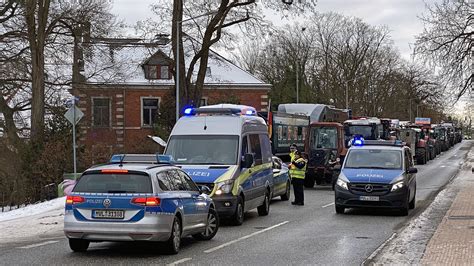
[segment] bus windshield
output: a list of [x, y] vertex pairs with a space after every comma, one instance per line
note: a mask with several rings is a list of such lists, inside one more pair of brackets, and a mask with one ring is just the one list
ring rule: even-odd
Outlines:
[[165, 152], [165, 155], [171, 155], [177, 164], [206, 164], [233, 165], [237, 164], [238, 148], [239, 137], [235, 135], [173, 135], [170, 139]]
[[360, 136], [367, 140], [375, 139], [374, 136], [374, 130], [372, 126], [368, 125], [349, 125], [351, 126], [346, 126], [346, 135], [351, 136], [359, 135]]

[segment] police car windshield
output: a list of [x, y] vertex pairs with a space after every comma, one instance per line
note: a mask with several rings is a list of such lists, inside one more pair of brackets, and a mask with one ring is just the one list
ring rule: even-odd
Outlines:
[[239, 137], [232, 135], [173, 135], [170, 139], [165, 152], [166, 155], [172, 155], [177, 164], [202, 164], [233, 165], [237, 164], [238, 146]]
[[402, 155], [401, 151], [397, 150], [368, 149], [353, 149], [355, 150], [350, 150], [347, 156], [344, 168], [363, 168], [386, 169], [402, 169]]
[[74, 192], [95, 193], [153, 193], [152, 188], [151, 181], [150, 177], [146, 175], [128, 174], [86, 174], [81, 177], [76, 185], [73, 190]]

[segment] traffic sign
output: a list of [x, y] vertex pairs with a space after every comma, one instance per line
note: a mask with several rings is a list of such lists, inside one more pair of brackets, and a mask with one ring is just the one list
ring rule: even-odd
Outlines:
[[76, 125], [84, 115], [84, 114], [78, 107], [74, 105], [74, 106], [68, 109], [64, 116], [65, 116], [68, 121], [72, 124]]

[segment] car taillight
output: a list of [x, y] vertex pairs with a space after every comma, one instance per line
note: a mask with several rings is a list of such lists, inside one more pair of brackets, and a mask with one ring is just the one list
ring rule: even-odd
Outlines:
[[156, 197], [142, 197], [138, 198], [133, 198], [131, 201], [132, 204], [135, 204], [145, 206], [156, 206], [160, 205], [160, 198]]
[[83, 197], [79, 196], [67, 196], [66, 200], [66, 204], [77, 204], [85, 202], [85, 199]]

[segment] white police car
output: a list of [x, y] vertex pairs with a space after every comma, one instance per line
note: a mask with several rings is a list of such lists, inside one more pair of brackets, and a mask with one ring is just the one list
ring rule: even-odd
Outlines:
[[131, 163], [119, 162], [93, 167], [85, 171], [79, 179], [72, 192], [66, 199], [64, 225], [64, 232], [69, 241], [70, 248], [74, 251], [86, 251], [90, 242], [107, 241], [162, 241], [167, 243], [168, 252], [174, 254], [178, 253], [182, 237], [190, 235], [198, 239], [209, 240], [213, 238], [217, 232], [219, 225], [218, 217], [213, 200], [203, 192], [210, 193], [208, 188], [199, 188], [186, 173], [177, 167], [167, 164]]
[[335, 205], [336, 213], [344, 213], [346, 208], [388, 208], [399, 209], [403, 215], [408, 215], [408, 210], [415, 208], [416, 188], [416, 176], [417, 170], [414, 165], [410, 150], [400, 142], [396, 141], [365, 141], [360, 138], [356, 138], [349, 149], [335, 187]]

